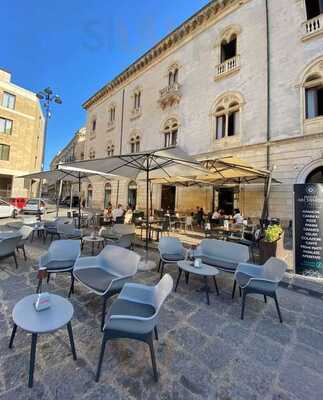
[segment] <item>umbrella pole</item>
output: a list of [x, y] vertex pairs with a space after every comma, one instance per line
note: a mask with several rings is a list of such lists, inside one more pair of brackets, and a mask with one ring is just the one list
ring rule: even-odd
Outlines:
[[62, 191], [63, 180], [60, 181], [59, 191], [57, 199], [56, 210], [56, 217], [58, 217], [59, 213], [59, 207]]
[[146, 222], [147, 220], [146, 229], [146, 252], [148, 252], [149, 233], [149, 173], [148, 160], [147, 160], [146, 179]]
[[71, 184], [70, 189], [70, 212], [72, 216], [72, 209], [73, 203], [72, 205], [73, 201], [73, 185], [71, 182], [70, 186]]
[[78, 229], [80, 229], [81, 223], [81, 179], [80, 174], [79, 172], [78, 181], [79, 196], [78, 213]]

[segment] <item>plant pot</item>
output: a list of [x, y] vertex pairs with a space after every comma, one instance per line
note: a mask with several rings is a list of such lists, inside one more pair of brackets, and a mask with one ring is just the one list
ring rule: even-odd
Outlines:
[[260, 244], [259, 248], [260, 252], [260, 256], [261, 264], [264, 264], [268, 259], [272, 257], [276, 257], [277, 247], [277, 242], [279, 241], [273, 242], [267, 242], [262, 239], [261, 241], [260, 239]]

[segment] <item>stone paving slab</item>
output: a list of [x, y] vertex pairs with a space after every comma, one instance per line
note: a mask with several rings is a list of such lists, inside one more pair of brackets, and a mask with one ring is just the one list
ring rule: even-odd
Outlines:
[[[18, 330], [13, 349], [9, 351], [8, 346], [12, 323], [11, 312], [14, 305], [21, 298], [35, 291], [38, 258], [49, 246], [36, 240], [27, 247], [28, 261], [19, 256], [19, 269], [15, 270], [13, 263], [2, 259], [0, 266], [0, 400], [40, 399], [45, 400], [67, 400], [74, 399], [89, 400], [104, 399], [195, 400], [199, 399], [222, 400], [321, 400], [323, 391], [323, 300], [285, 288], [278, 288], [278, 295], [285, 324], [279, 324], [274, 305], [270, 299], [266, 305], [261, 297], [250, 296], [247, 300], [245, 320], [240, 320], [241, 298], [231, 299], [232, 275], [221, 274], [218, 279], [220, 295], [210, 294], [211, 306], [205, 304], [205, 294], [196, 291], [203, 283], [197, 278], [192, 276], [187, 286], [183, 279], [176, 293], [172, 293], [162, 311], [159, 326], [160, 339], [155, 345], [160, 377], [159, 383], [154, 383], [148, 348], [144, 344], [131, 341], [116, 341], [108, 344], [102, 370], [102, 377], [99, 384], [95, 383], [94, 378], [102, 337], [99, 329], [101, 306], [101, 300], [76, 283], [75, 293], [71, 299], [75, 309], [73, 327], [78, 359], [75, 363], [70, 352], [66, 330], [61, 330], [53, 334], [40, 337], [37, 349], [34, 389], [28, 389], [27, 382], [30, 342], [30, 335]], [[44, 285], [44, 289], [67, 297], [70, 282], [68, 276], [61, 275], [52, 277], [48, 286]], [[152, 285], [160, 279], [157, 271], [137, 273], [136, 281]], [[166, 271], [176, 278], [178, 273], [175, 266], [165, 267]], [[157, 261], [157, 253], [150, 253], [151, 258]]]

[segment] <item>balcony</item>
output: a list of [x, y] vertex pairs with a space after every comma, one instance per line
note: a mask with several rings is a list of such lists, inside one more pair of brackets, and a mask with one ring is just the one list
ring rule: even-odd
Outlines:
[[172, 83], [174, 84], [169, 85], [161, 90], [160, 89], [160, 94], [159, 103], [163, 110], [164, 109], [168, 106], [172, 106], [179, 103], [182, 96], [181, 89], [181, 85], [177, 83]]
[[132, 109], [130, 119], [132, 120], [136, 119], [140, 117], [142, 113], [141, 111], [141, 107], [137, 108], [134, 108]]
[[115, 120], [109, 120], [107, 124], [107, 131], [111, 131], [112, 130], [115, 128]]
[[236, 56], [232, 58], [231, 58], [220, 64], [216, 66], [216, 71], [215, 80], [217, 80], [229, 75], [240, 70], [240, 56]]
[[303, 35], [302, 40], [305, 41], [315, 36], [319, 35], [323, 33], [323, 13], [319, 15], [309, 20], [308, 20], [302, 24], [303, 30]]

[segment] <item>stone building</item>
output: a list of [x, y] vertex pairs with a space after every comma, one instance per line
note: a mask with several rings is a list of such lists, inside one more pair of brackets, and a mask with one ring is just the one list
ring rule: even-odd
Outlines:
[[[255, 167], [273, 170], [273, 176], [282, 183], [273, 187], [270, 199], [270, 216], [287, 221], [292, 218], [293, 183], [323, 180], [323, 8], [321, 0], [294, 0], [276, 1], [254, 0], [214, 0], [186, 21], [86, 101], [88, 139], [85, 144], [85, 158], [97, 158], [175, 145], [200, 159], [236, 156]], [[214, 206], [211, 187], [187, 188], [153, 185], [153, 208], [174, 208], [187, 211], [202, 205], [206, 211], [217, 205], [229, 212], [237, 205], [247, 217], [260, 217], [264, 190], [262, 184], [228, 186], [217, 188]], [[96, 178], [88, 188], [84, 187], [93, 206], [102, 207], [105, 199], [124, 204], [131, 203], [142, 207], [145, 199], [142, 183], [122, 180], [109, 183]]]
[[[85, 144], [87, 137], [86, 132], [86, 128], [82, 127], [75, 133], [73, 137], [67, 145], [60, 151], [55, 155], [50, 164], [50, 170], [54, 170], [58, 168], [58, 165], [63, 163], [77, 161], [85, 159]], [[62, 198], [70, 196], [71, 190], [70, 183], [64, 181], [62, 188]], [[56, 197], [56, 189], [58, 189], [53, 186], [49, 186], [49, 193], [52, 197]], [[73, 195], [77, 196], [79, 194], [77, 185], [73, 184]], [[81, 193], [82, 197], [85, 195]]]
[[44, 128], [44, 119], [41, 107], [35, 93], [18, 86], [11, 82], [11, 74], [0, 68], [0, 194], [1, 198], [8, 198], [12, 196], [25, 196], [36, 195], [38, 188], [38, 184], [32, 183], [26, 187], [24, 185], [24, 179], [18, 179], [15, 177], [41, 170], [42, 161]]

